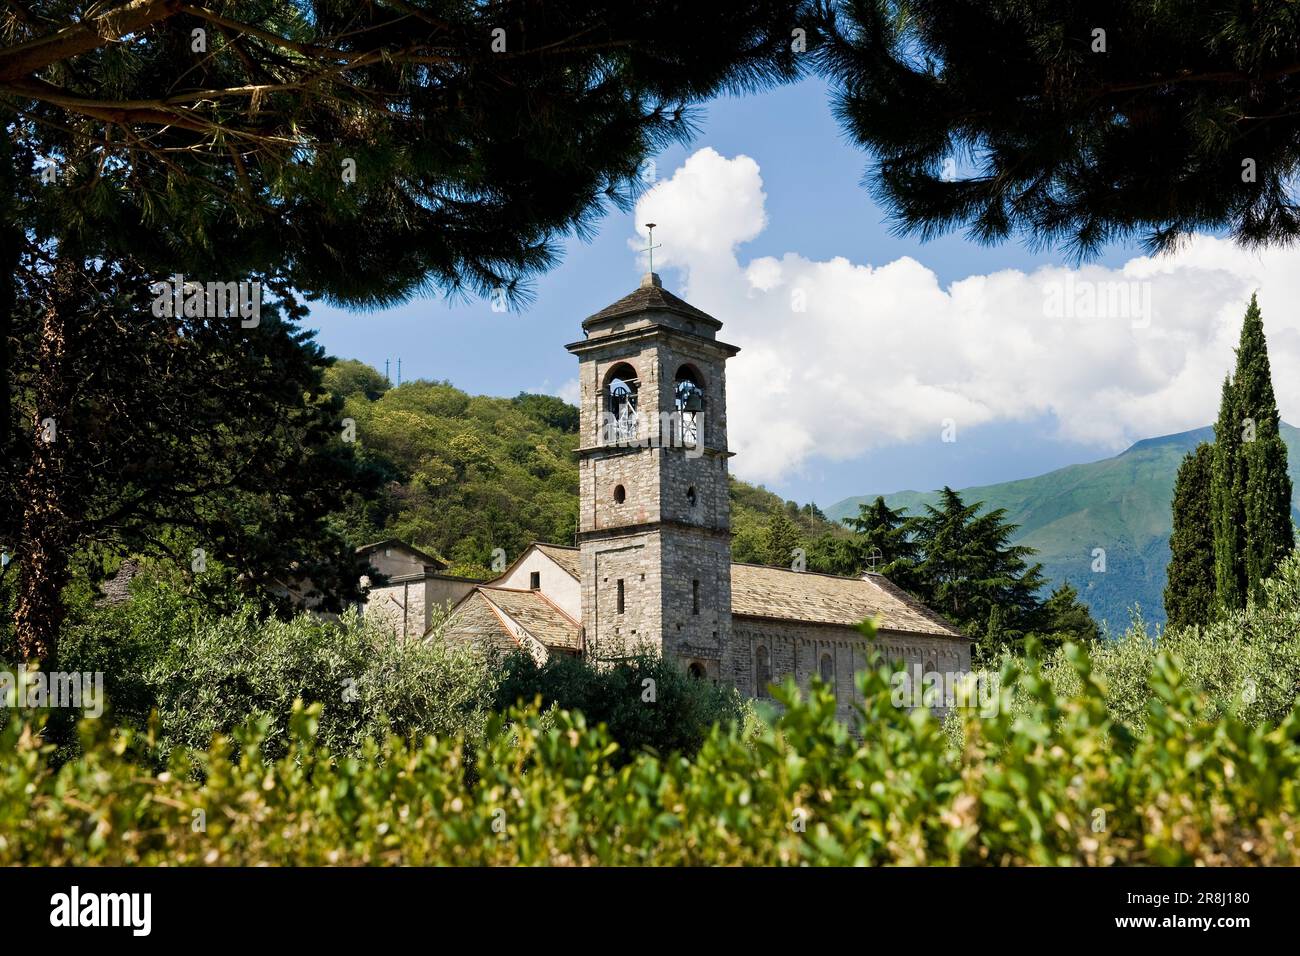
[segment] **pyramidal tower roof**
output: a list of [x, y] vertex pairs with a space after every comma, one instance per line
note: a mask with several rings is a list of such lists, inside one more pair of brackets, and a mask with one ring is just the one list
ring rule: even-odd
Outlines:
[[647, 272], [636, 290], [582, 321], [584, 339], [565, 347], [577, 355], [588, 350], [650, 333], [684, 335], [698, 342], [703, 340], [728, 355], [735, 355], [740, 348], [718, 341], [718, 332], [724, 323], [663, 288], [659, 275]]
[[721, 328], [721, 322], [677, 296], [663, 289], [660, 277], [654, 273], [647, 273], [636, 290], [582, 321], [583, 329], [590, 334], [600, 327], [612, 324], [612, 321], [645, 312], [659, 312], [679, 316], [707, 326], [714, 332]]

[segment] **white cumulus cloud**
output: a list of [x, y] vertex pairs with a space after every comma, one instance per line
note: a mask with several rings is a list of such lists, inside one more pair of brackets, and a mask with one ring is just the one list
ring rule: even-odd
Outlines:
[[656, 265], [678, 266], [686, 277], [681, 295], [725, 322], [722, 337], [743, 349], [728, 369], [728, 417], [738, 476], [772, 483], [800, 470], [814, 456], [843, 461], [879, 446], [939, 437], [948, 419], [958, 428], [1055, 416], [1061, 438], [1118, 450], [1135, 440], [1203, 425], [1215, 418], [1221, 379], [1230, 367], [1246, 302], [1258, 290], [1282, 416], [1295, 421], [1300, 405], [1300, 323], [1300, 252], [1282, 249], [1251, 253], [1221, 239], [1200, 235], [1172, 256], [1133, 258], [1119, 268], [1065, 266], [970, 276], [944, 287], [925, 265], [907, 256], [883, 265], [808, 259], [794, 252], [742, 261], [736, 249], [766, 228], [765, 197], [758, 163], [743, 155], [729, 159], [706, 147], [640, 199], [636, 221], [672, 222], [672, 248], [656, 251]]

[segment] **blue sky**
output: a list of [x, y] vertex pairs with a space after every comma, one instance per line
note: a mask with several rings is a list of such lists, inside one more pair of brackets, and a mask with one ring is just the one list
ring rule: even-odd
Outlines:
[[[767, 225], [735, 249], [742, 264], [792, 254], [820, 264], [842, 257], [854, 265], [881, 267], [908, 256], [933, 273], [941, 291], [970, 276], [990, 276], [1008, 269], [1028, 273], [1065, 262], [1057, 253], [1030, 251], [1018, 242], [984, 248], [956, 234], [927, 243], [895, 237], [862, 183], [869, 157], [849, 145], [831, 115], [828, 91], [819, 79], [784, 88], [711, 102], [698, 113], [700, 133], [688, 146], [672, 148], [654, 158], [659, 181], [670, 179], [696, 151], [709, 146], [723, 158], [750, 157], [760, 169]], [[558, 392], [576, 376], [575, 363], [562, 346], [580, 337], [580, 320], [635, 288], [643, 266], [628, 245], [636, 236], [636, 214], [612, 211], [600, 222], [598, 236], [589, 243], [567, 241], [561, 266], [534, 281], [535, 301], [521, 313], [497, 314], [484, 301], [454, 302], [432, 297], [376, 313], [346, 312], [318, 303], [308, 323], [331, 355], [361, 359], [381, 370], [390, 358], [395, 381], [400, 357], [403, 379], [445, 379], [471, 393], [507, 396], [524, 390]], [[1159, 429], [1198, 425], [1213, 401], [1172, 419], [1153, 414], [1128, 427], [1121, 442], [1092, 428], [1061, 429], [1060, 414], [1050, 399], [1027, 401], [1023, 414], [981, 415], [953, 444], [911, 435], [869, 441], [859, 454], [823, 455], [814, 446], [792, 470], [757, 476], [782, 496], [825, 506], [851, 494], [992, 483], [1037, 474], [1059, 466], [1113, 455], [1127, 440], [1141, 438], [1146, 420]], [[814, 363], [826, 362], [824, 371], [858, 367], [867, 376], [874, 363], [890, 363], [892, 355], [838, 354], [833, 338]], [[666, 287], [680, 293], [707, 285], [694, 273], [671, 267], [661, 269]], [[1114, 271], [1142, 253], [1137, 247], [1111, 247], [1094, 264]], [[660, 219], [655, 239], [671, 252], [674, 242], [674, 223]], [[728, 331], [744, 329], [745, 316], [714, 312]]]

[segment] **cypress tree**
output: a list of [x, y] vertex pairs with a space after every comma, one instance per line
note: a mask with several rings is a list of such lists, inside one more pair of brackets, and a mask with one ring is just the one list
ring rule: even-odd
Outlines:
[[1253, 294], [1242, 327], [1234, 386], [1242, 439], [1238, 468], [1244, 514], [1243, 569], [1246, 586], [1243, 596], [1260, 597], [1262, 583], [1295, 545], [1291, 516], [1291, 484], [1287, 471], [1287, 450], [1280, 434], [1280, 421], [1273, 388], [1266, 341], [1256, 298]]
[[1164, 593], [1164, 603], [1169, 628], [1206, 624], [1213, 614], [1216, 590], [1215, 543], [1211, 515], [1211, 483], [1215, 448], [1209, 443], [1203, 442], [1184, 457], [1176, 478], [1172, 503], [1173, 527], [1170, 539], [1171, 556]]
[[1246, 591], [1242, 558], [1245, 521], [1239, 477], [1241, 437], [1235, 391], [1231, 378], [1225, 377], [1218, 419], [1215, 425], [1215, 439], [1212, 458], [1211, 497], [1216, 603], [1227, 610], [1244, 607]]
[[1211, 485], [1212, 521], [1214, 535], [1216, 600], [1225, 609], [1243, 608], [1251, 596], [1258, 596], [1262, 582], [1295, 546], [1291, 518], [1291, 485], [1287, 470], [1287, 452], [1282, 438], [1261, 316], [1256, 299], [1253, 295], [1243, 322], [1233, 378], [1225, 380], [1215, 440]]

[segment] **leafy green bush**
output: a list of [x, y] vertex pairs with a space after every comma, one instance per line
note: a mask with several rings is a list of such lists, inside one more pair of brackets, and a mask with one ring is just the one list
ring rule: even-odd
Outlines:
[[266, 718], [260, 749], [273, 757], [284, 754], [294, 700], [321, 704], [319, 742], [336, 754], [359, 754], [366, 739], [382, 739], [389, 731], [404, 736], [464, 734], [470, 740], [480, 737], [497, 680], [494, 664], [469, 648], [436, 641], [397, 641], [353, 611], [334, 621], [303, 613], [285, 621], [264, 615], [247, 603], [228, 616], [211, 613], [159, 582], [139, 580], [129, 603], [96, 610], [64, 631], [60, 669], [103, 672], [112, 721], [142, 729], [156, 709], [160, 750], [164, 754], [175, 747], [206, 749], [215, 733], [228, 736], [250, 718]]
[[367, 739], [382, 738], [389, 727], [400, 736], [464, 733], [471, 740], [480, 735], [494, 681], [489, 663], [466, 647], [434, 641], [398, 641], [351, 612], [337, 622], [317, 620], [305, 614], [288, 621], [260, 620], [246, 610], [187, 632], [171, 645], [153, 673], [160, 719], [168, 744], [204, 748], [215, 733], [228, 733], [251, 715], [265, 715], [269, 720], [259, 747], [276, 756], [287, 746], [289, 719], [295, 698], [322, 705], [318, 729], [324, 745], [336, 753], [358, 753]]
[[[1071, 646], [1064, 656], [1078, 677], [1078, 693], [1062, 697], [1035, 663], [1007, 663], [1001, 674], [1001, 708], [986, 719], [967, 712], [962, 750], [953, 751], [934, 717], [893, 707], [888, 673], [860, 674], [862, 739], [836, 718], [835, 696], [818, 683], [805, 698], [791, 685], [780, 691], [784, 711], [750, 741], [734, 726], [712, 730], [693, 760], [642, 753], [624, 760], [607, 731], [566, 710], [490, 718], [473, 774], [464, 773], [469, 751], [460, 735], [365, 743], [359, 756], [338, 760], [320, 745], [320, 706], [294, 709], [285, 756], [272, 760], [261, 746], [269, 730], [266, 716], [195, 757], [177, 748], [165, 773], [143, 770], [155, 741], [127, 735], [86, 739], [84, 755], [55, 770], [34, 728], [14, 718], [0, 736], [0, 864], [882, 864], [1283, 864], [1300, 862], [1300, 707], [1275, 726], [1248, 723], [1232, 711], [1219, 715], [1191, 688], [1173, 655], [1159, 653], [1150, 672], [1144, 736], [1115, 723], [1085, 652]], [[1015, 695], [1032, 702], [1026, 710], [1010, 706]]]
[[734, 689], [717, 687], [707, 681], [690, 678], [677, 664], [651, 654], [639, 655], [612, 667], [599, 668], [573, 657], [555, 656], [539, 667], [530, 656], [519, 652], [505, 659], [494, 705], [498, 712], [539, 697], [541, 706], [581, 712], [589, 725], [605, 724], [612, 740], [619, 744], [619, 760], [626, 760], [644, 749], [664, 755], [676, 752], [688, 757], [696, 753], [715, 724], [744, 722], [746, 702]]
[[[1139, 619], [1117, 641], [1101, 641], [1092, 650], [1095, 674], [1107, 691], [1107, 703], [1112, 717], [1141, 731], [1149, 693], [1146, 684], [1161, 651], [1176, 654], [1183, 663], [1184, 679], [1204, 692], [1214, 713], [1221, 714], [1233, 710], [1249, 722], [1279, 723], [1290, 712], [1300, 690], [1300, 555], [1293, 554], [1280, 565], [1273, 578], [1264, 583], [1265, 601], [1227, 615], [1208, 626], [1167, 630], [1153, 638]], [[1059, 693], [1070, 694], [1077, 690], [1077, 676], [1062, 655], [1057, 654], [1045, 671]]]

